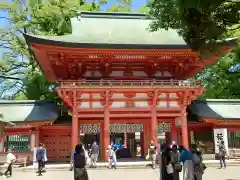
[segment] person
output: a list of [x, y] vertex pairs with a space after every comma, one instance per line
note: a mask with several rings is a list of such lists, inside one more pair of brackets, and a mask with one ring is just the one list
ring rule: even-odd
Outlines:
[[141, 157], [141, 148], [139, 144], [137, 144], [136, 153], [137, 160], [138, 159], [142, 158]]
[[114, 163], [114, 167], [116, 170], [117, 166], [116, 153], [115, 152], [111, 146], [110, 144], [108, 147], [107, 154], [108, 152], [108, 156], [109, 168], [112, 168], [112, 161]]
[[91, 144], [88, 144], [87, 149], [84, 150], [87, 152], [88, 152], [88, 156], [91, 157], [91, 152], [92, 148], [91, 150]]
[[38, 170], [37, 172], [39, 176], [41, 176], [43, 172], [43, 165], [45, 158], [45, 148], [44, 148], [42, 143], [40, 143], [39, 147], [37, 149], [36, 155], [36, 159], [38, 163]]
[[194, 168], [193, 170], [194, 166], [193, 168], [192, 154], [191, 151], [188, 150], [184, 148], [185, 147], [181, 145], [180, 147], [179, 145], [180, 157], [180, 162], [184, 163], [183, 164], [183, 180], [193, 180], [194, 178], [193, 174]]
[[91, 157], [90, 155], [91, 159], [91, 166], [94, 168], [96, 168], [96, 164], [98, 159], [99, 153], [99, 147], [96, 141], [94, 141], [91, 148]]
[[148, 151], [150, 159], [152, 164], [152, 168], [155, 169], [156, 167], [156, 151], [157, 149], [153, 140], [151, 140], [151, 143], [150, 143]]
[[223, 165], [225, 169], [226, 167], [226, 158], [225, 160], [226, 154], [226, 150], [225, 146], [224, 141], [221, 141], [219, 144], [219, 152], [220, 164], [220, 168], [223, 168]]
[[176, 146], [176, 141], [172, 141], [172, 144], [170, 146], [171, 150], [175, 144]]
[[164, 147], [164, 145], [160, 145], [159, 143], [160, 148], [159, 146], [158, 156], [158, 160], [157, 158], [159, 167], [159, 171], [160, 175], [159, 173], [160, 177], [159, 175], [159, 180], [162, 180], [162, 155]]
[[71, 153], [70, 160], [70, 167], [69, 171], [72, 171], [73, 169], [74, 160], [75, 148], [73, 148]]
[[73, 165], [74, 169], [74, 180], [88, 180], [88, 174], [85, 167], [86, 163], [86, 157], [85, 152], [82, 146], [82, 144], [77, 144], [75, 148], [75, 152], [73, 156], [74, 161]]
[[[175, 144], [173, 144], [172, 147], [172, 155], [171, 153], [173, 160], [173, 166], [175, 167], [174, 170], [173, 177], [174, 175], [173, 179], [175, 180], [179, 180], [180, 179], [179, 176], [179, 172], [180, 172], [182, 168], [180, 162], [180, 154], [178, 150], [178, 146]], [[177, 166], [179, 166], [178, 168], [177, 170]]]
[[193, 172], [194, 176], [194, 180], [202, 180], [202, 178], [204, 171], [206, 168], [203, 162], [202, 154], [200, 150], [194, 146], [193, 147], [193, 148], [192, 152], [193, 156], [194, 174]]
[[165, 180], [174, 180], [174, 175], [173, 158], [172, 154], [171, 149], [170, 147], [165, 147], [163, 152], [162, 155], [162, 161], [163, 161], [162, 163], [163, 173], [164, 171], [162, 179]]
[[160, 180], [164, 180], [166, 178], [167, 174], [166, 167], [165, 169], [164, 163], [165, 165], [164, 160], [165, 154], [168, 147], [166, 143], [165, 143], [163, 144], [162, 144], [160, 148], [159, 159], [160, 176]]
[[42, 144], [43, 147], [45, 152], [44, 157], [43, 166], [43, 170], [41, 171], [46, 172], [45, 166], [47, 161], [48, 161], [47, 156], [47, 151], [44, 144]]
[[6, 171], [5, 171], [3, 176], [8, 176], [8, 173], [11, 178], [12, 175], [12, 166], [13, 162], [17, 159], [16, 158], [14, 154], [12, 154], [12, 150], [10, 149], [9, 148], [8, 153], [6, 157], [7, 169]]

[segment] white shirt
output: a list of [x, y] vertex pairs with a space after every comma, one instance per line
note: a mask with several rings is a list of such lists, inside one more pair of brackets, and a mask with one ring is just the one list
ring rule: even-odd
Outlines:
[[15, 159], [16, 161], [16, 157], [11, 153], [8, 153], [7, 156], [7, 163], [9, 164], [13, 162]]

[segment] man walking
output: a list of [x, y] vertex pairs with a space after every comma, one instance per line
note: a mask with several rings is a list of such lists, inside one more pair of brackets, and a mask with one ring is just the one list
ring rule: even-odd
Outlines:
[[99, 147], [96, 141], [94, 141], [91, 148], [91, 157], [90, 155], [91, 159], [91, 166], [94, 168], [96, 168], [96, 164], [98, 159], [99, 153]]
[[37, 149], [36, 155], [36, 159], [38, 163], [38, 170], [37, 172], [39, 176], [41, 176], [43, 171], [43, 167], [45, 159], [46, 151], [45, 153], [45, 148], [44, 148], [42, 143], [40, 143], [39, 147]]

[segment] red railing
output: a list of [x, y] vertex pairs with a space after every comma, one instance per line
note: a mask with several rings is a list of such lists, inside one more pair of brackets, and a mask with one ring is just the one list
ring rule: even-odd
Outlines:
[[64, 81], [59, 81], [58, 83], [61, 87], [65, 88], [63, 87], [69, 88], [67, 87], [77, 88], [87, 86], [110, 86], [108, 87], [115, 86], [120, 86], [118, 87], [125, 86], [145, 86], [143, 87], [150, 86], [163, 86], [182, 87], [198, 87], [202, 86], [202, 85], [201, 81], [197, 81], [193, 82], [194, 81], [180, 80], [77, 80], [68, 80]]

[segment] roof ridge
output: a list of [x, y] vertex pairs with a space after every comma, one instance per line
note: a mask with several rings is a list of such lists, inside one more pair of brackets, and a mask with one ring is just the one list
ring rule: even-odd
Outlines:
[[111, 18], [115, 19], [113, 18], [120, 19], [149, 19], [149, 18], [146, 13], [126, 12], [104, 12], [86, 11], [82, 11], [84, 12], [80, 12], [79, 15], [82, 18]]
[[44, 103], [53, 103], [53, 101], [49, 100], [1, 100], [0, 98], [0, 105], [3, 104], [29, 104]]
[[210, 103], [213, 102], [214, 103], [215, 102], [230, 103], [231, 102], [236, 103], [240, 103], [240, 99], [205, 99], [203, 100], [195, 100], [195, 102], [207, 102], [205, 103], [210, 102]]

